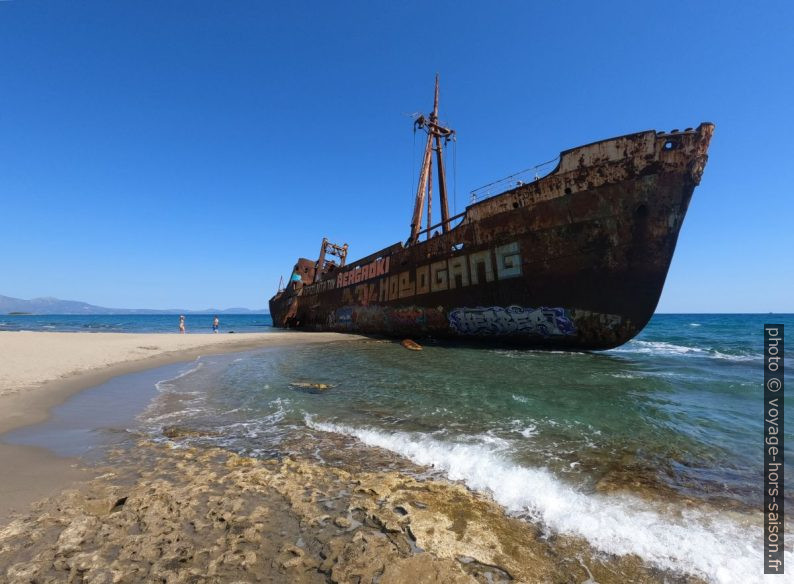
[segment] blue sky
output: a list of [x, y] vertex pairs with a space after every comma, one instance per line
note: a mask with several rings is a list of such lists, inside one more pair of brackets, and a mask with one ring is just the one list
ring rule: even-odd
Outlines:
[[297, 256], [315, 257], [322, 236], [350, 244], [353, 258], [407, 238], [420, 145], [414, 143], [409, 114], [430, 109], [434, 73], [442, 74], [441, 117], [457, 130], [456, 203], [461, 211], [470, 189], [556, 156], [561, 149], [644, 129], [671, 130], [713, 120], [717, 127], [702, 184], [695, 192], [658, 310], [669, 312], [794, 312], [794, 146], [793, 8], [790, 2], [412, 2], [314, 2], [90, 1], [80, 2], [0, 1], [0, 294], [25, 298], [47, 295], [118, 307], [263, 307]]

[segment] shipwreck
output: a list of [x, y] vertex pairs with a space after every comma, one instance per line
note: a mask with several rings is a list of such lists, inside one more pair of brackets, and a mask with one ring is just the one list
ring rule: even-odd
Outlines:
[[[323, 238], [318, 259], [297, 259], [288, 282], [268, 302], [275, 327], [345, 332], [394, 337], [453, 339], [556, 349], [608, 349], [623, 344], [639, 333], [651, 318], [659, 300], [690, 199], [704, 172], [713, 123], [669, 132], [645, 131], [591, 143], [561, 152], [552, 171], [521, 182], [516, 174], [472, 193], [473, 202], [458, 214], [450, 217], [443, 151], [455, 134], [438, 120], [439, 90], [437, 77], [432, 113], [415, 119], [415, 129], [427, 133], [408, 239], [348, 263], [348, 244], [336, 245]], [[441, 221], [431, 226], [435, 167]]]

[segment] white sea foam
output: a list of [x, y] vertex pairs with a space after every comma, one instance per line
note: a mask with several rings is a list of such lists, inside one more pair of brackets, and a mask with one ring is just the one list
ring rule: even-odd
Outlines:
[[532, 437], [538, 434], [537, 429], [535, 425], [530, 424], [530, 425], [520, 430], [520, 434], [526, 438]]
[[488, 445], [490, 451], [503, 451], [507, 450], [512, 446], [511, 442], [497, 435], [491, 430], [486, 432], [472, 437], [475, 442]]
[[666, 355], [702, 354], [707, 352], [701, 348], [683, 346], [663, 341], [652, 341], [632, 340], [627, 344], [611, 350], [614, 352], [623, 353], [634, 353]]
[[[404, 456], [418, 464], [435, 467], [452, 480], [462, 480], [470, 488], [488, 493], [510, 513], [528, 515], [551, 531], [584, 538], [597, 550], [616, 555], [637, 554], [653, 566], [696, 575], [721, 584], [763, 582], [761, 571], [760, 527], [757, 518], [748, 518], [746, 523], [692, 509], [663, 509], [633, 496], [612, 494], [608, 495], [584, 493], [564, 483], [545, 469], [523, 467], [494, 452], [491, 445], [448, 443], [417, 434], [390, 433], [368, 428], [356, 428], [340, 424], [319, 422], [307, 415], [306, 425], [318, 430], [352, 436], [369, 445], [386, 449]], [[794, 562], [794, 554], [786, 551], [786, 562]]]
[[514, 400], [519, 402], [522, 403], [528, 403], [529, 401], [528, 397], [521, 396], [514, 394], [510, 395]]
[[539, 432], [535, 423], [530, 423], [520, 420], [513, 420], [511, 423], [511, 430], [520, 434], [526, 438], [530, 438], [536, 436]]
[[720, 352], [716, 350], [712, 350], [711, 353], [712, 358], [734, 361], [747, 361], [762, 360], [763, 356], [759, 353], [758, 355], [735, 355], [727, 354]]
[[202, 368], [204, 364], [200, 359], [200, 356], [194, 361], [195, 365], [187, 370], [181, 372], [177, 375], [171, 378], [158, 381], [155, 385], [158, 391], [164, 391], [164, 389], [169, 387], [173, 382], [185, 377], [191, 374], [196, 372]]
[[623, 372], [624, 373], [618, 373], [610, 374], [611, 377], [621, 379], [641, 379], [644, 377], [643, 376], [635, 374]]
[[750, 361], [763, 358], [759, 355], [741, 354], [728, 354], [712, 348], [701, 348], [684, 346], [662, 341], [651, 341], [633, 340], [625, 345], [611, 350], [611, 352], [620, 353], [651, 354], [665, 356], [677, 356], [682, 355], [708, 357], [712, 358], [735, 361]]
[[286, 413], [282, 411], [278, 411], [263, 418], [248, 422], [239, 422], [230, 424], [223, 427], [223, 435], [230, 435], [236, 437], [243, 437], [251, 439], [255, 439], [260, 437], [265, 432], [274, 424], [282, 420]]
[[178, 410], [172, 411], [149, 417], [145, 421], [150, 425], [162, 425], [162, 423], [174, 419], [182, 420], [189, 417], [194, 414], [199, 414], [203, 412], [204, 408], [191, 408], [189, 407]]

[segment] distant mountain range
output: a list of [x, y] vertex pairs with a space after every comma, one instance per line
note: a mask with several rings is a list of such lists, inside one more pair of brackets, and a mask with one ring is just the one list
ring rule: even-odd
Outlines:
[[57, 314], [72, 315], [128, 314], [268, 314], [267, 310], [263, 309], [255, 310], [239, 307], [220, 309], [213, 308], [202, 310], [168, 309], [157, 310], [151, 309], [126, 309], [101, 307], [78, 301], [64, 300], [50, 297], [38, 298], [27, 300], [14, 298], [0, 295], [0, 314], [6, 314], [14, 312], [25, 313], [40, 315], [44, 314], [51, 315]]

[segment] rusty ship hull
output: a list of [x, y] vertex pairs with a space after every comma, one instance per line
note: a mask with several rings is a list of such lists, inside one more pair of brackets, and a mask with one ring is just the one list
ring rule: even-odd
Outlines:
[[461, 215], [449, 219], [447, 231], [407, 245], [398, 243], [342, 267], [301, 258], [295, 265], [292, 282], [269, 301], [274, 326], [398, 337], [451, 339], [554, 349], [580, 350], [607, 349], [622, 345], [640, 332], [650, 319], [658, 303], [692, 194], [703, 173], [714, 124], [704, 123], [697, 128], [667, 133], [647, 131], [598, 142], [562, 152], [557, 167], [546, 176], [468, 206]]

